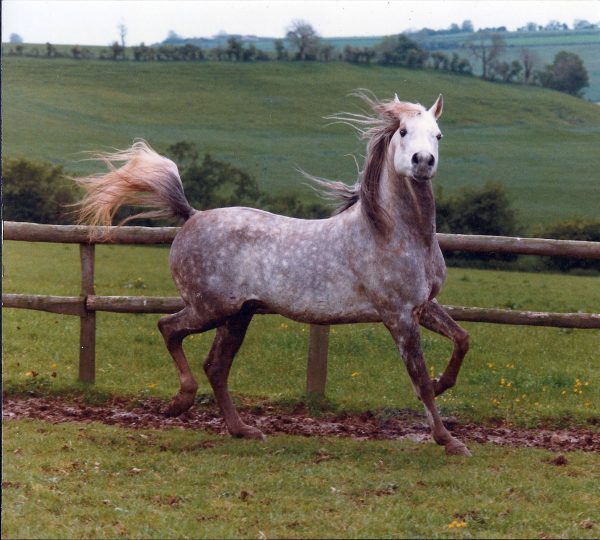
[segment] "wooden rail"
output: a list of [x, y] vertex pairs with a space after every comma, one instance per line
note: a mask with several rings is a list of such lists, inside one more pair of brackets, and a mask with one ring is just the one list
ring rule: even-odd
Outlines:
[[[4, 222], [4, 239], [35, 242], [125, 244], [149, 245], [170, 244], [180, 228], [174, 227], [102, 227], [92, 228], [81, 225], [45, 225], [21, 222]], [[558, 256], [591, 259], [600, 259], [600, 242], [494, 236], [446, 234], [438, 233], [437, 236], [441, 249], [446, 252], [457, 251], [495, 253], [505, 253], [548, 256]]]
[[[171, 244], [179, 228], [175, 227], [109, 227], [91, 228], [87, 226], [40, 225], [32, 223], [3, 222], [3, 240], [38, 242], [74, 243], [80, 244], [81, 277], [81, 296], [56, 296], [6, 293], [2, 295], [3, 307], [31, 309], [80, 317], [80, 353], [79, 380], [93, 383], [95, 376], [95, 353], [96, 311], [121, 313], [174, 313], [184, 306], [180, 297], [100, 296], [95, 294], [94, 285], [95, 244], [121, 244], [150, 245]], [[437, 234], [442, 251], [458, 251], [556, 256], [592, 259], [600, 259], [600, 242], [594, 242], [490, 236]], [[600, 314], [586, 313], [553, 313], [467, 307], [445, 306], [454, 320], [461, 321], [590, 329], [600, 329]], [[307, 394], [324, 394], [326, 379], [329, 326], [310, 325], [307, 377]]]
[[[157, 314], [175, 313], [184, 307], [184, 301], [179, 297], [110, 296], [56, 296], [17, 294], [5, 293], [3, 297], [3, 306], [7, 307], [38, 310], [62, 314], [81, 316], [89, 312], [99, 312]], [[586, 313], [557, 313], [454, 306], [443, 306], [456, 321], [519, 325], [588, 329], [600, 329], [600, 314]], [[313, 325], [322, 329], [322, 325]]]

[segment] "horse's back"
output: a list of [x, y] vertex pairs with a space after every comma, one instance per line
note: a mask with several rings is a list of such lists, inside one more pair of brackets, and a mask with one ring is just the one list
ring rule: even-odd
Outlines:
[[170, 260], [173, 277], [184, 300], [203, 309], [208, 303], [225, 305], [228, 311], [239, 309], [247, 302], [253, 302], [294, 319], [354, 320], [358, 311], [364, 317], [372, 318], [370, 303], [360, 288], [349, 264], [344, 240], [351, 232], [346, 230], [345, 218], [338, 217], [320, 220], [305, 220], [286, 217], [248, 208], [225, 208], [197, 213], [185, 224], [173, 243]]

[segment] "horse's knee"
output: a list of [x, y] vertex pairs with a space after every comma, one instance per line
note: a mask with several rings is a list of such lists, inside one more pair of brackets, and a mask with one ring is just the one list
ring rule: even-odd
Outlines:
[[465, 330], [461, 328], [461, 330], [456, 337], [455, 344], [460, 354], [464, 356], [468, 352], [470, 345], [470, 336]]

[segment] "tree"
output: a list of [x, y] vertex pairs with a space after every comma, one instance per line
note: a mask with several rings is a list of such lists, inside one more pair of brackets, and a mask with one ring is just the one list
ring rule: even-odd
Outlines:
[[23, 39], [19, 34], [15, 33], [11, 33], [9, 37], [9, 42], [12, 44], [19, 44], [23, 43]]
[[376, 48], [377, 52], [378, 63], [385, 65], [392, 65], [413, 68], [422, 68], [429, 54], [419, 46], [418, 43], [405, 35], [400, 34], [395, 36], [386, 36], [383, 40]]
[[374, 49], [367, 47], [360, 48], [358, 47], [353, 47], [347, 44], [344, 48], [342, 55], [342, 59], [347, 62], [358, 64], [364, 63], [365, 64], [370, 64], [371, 60], [375, 57], [376, 53]]
[[296, 57], [299, 60], [312, 60], [316, 59], [319, 46], [320, 40], [315, 30], [308, 22], [301, 20], [294, 20], [288, 30], [287, 37], [290, 47], [297, 50]]
[[231, 61], [238, 61], [242, 60], [243, 44], [241, 40], [236, 37], [232, 36], [227, 39], [227, 45], [226, 49], [228, 58]]
[[115, 40], [111, 46], [111, 56], [112, 60], [117, 60], [119, 57], [124, 58], [124, 48], [116, 41]]
[[286, 49], [285, 48], [284, 41], [281, 39], [275, 39], [273, 42], [276, 53], [276, 60], [280, 61], [287, 60], [288, 60], [288, 53]]
[[570, 94], [576, 96], [581, 96], [585, 87], [589, 86], [589, 80], [587, 71], [584, 66], [582, 59], [576, 54], [565, 51], [560, 51], [556, 55], [552, 64], [545, 67], [544, 71], [537, 73], [539, 81], [542, 86]]
[[168, 44], [176, 44], [180, 43], [185, 40], [184, 39], [183, 37], [178, 34], [173, 30], [169, 30], [167, 37], [163, 42], [163, 43]]
[[468, 59], [464, 58], [460, 58], [456, 52], [452, 52], [452, 58], [450, 62], [450, 71], [457, 73], [464, 74], [472, 74], [472, 67]]
[[449, 70], [450, 59], [445, 53], [436, 51], [436, 52], [431, 53], [431, 57], [433, 64], [433, 70]]
[[122, 22], [117, 26], [121, 42], [121, 46], [124, 51], [125, 47], [125, 38], [127, 34], [127, 29], [126, 25]]
[[71, 48], [71, 53], [74, 59], [81, 59], [83, 55], [83, 51], [81, 47], [78, 45], [76, 45]]
[[50, 58], [50, 57], [54, 57], [58, 55], [54, 46], [48, 42], [46, 44], [46, 56]]
[[328, 62], [332, 60], [335, 50], [335, 46], [331, 44], [321, 45], [318, 49], [318, 59], [324, 62]]
[[48, 163], [31, 161], [24, 158], [5, 159], [2, 166], [4, 219], [18, 221], [30, 221], [40, 223], [68, 223], [69, 207], [76, 200], [74, 187], [64, 176], [62, 167], [52, 165]]
[[506, 43], [503, 37], [496, 33], [492, 34], [484, 33], [476, 33], [466, 42], [466, 46], [472, 56], [481, 61], [482, 71], [482, 79], [486, 79], [490, 78], [490, 67], [496, 63], [506, 47]]
[[475, 32], [474, 31], [474, 26], [471, 20], [464, 20], [461, 26], [461, 27], [462, 32], [471, 33]]
[[518, 77], [523, 68], [522, 64], [517, 60], [513, 60], [510, 64], [507, 62], [497, 62], [492, 66], [490, 68], [490, 79], [494, 81], [496, 74], [504, 83], [510, 83]]
[[523, 67], [523, 82], [526, 84], [533, 84], [534, 80], [534, 72], [535, 68], [539, 63], [539, 56], [535, 52], [530, 49], [526, 48], [521, 48], [519, 52], [520, 59]]

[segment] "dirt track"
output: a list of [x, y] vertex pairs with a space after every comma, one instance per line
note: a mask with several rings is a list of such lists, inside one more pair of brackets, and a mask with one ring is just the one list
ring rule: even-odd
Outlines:
[[[130, 428], [158, 429], [167, 428], [181, 428], [202, 430], [225, 434], [226, 430], [215, 405], [197, 405], [178, 418], [166, 418], [162, 412], [165, 402], [151, 398], [132, 404], [131, 400], [115, 399], [106, 404], [94, 406], [55, 398], [21, 397], [3, 397], [3, 419], [34, 418], [54, 423], [73, 422], [98, 422]], [[309, 417], [302, 407], [292, 413], [284, 412], [273, 407], [265, 407], [259, 410], [244, 409], [240, 413], [246, 422], [258, 427], [267, 435], [285, 434], [307, 436], [349, 437], [356, 439], [388, 440], [408, 438], [420, 441], [430, 440], [429, 429], [423, 419], [410, 412], [395, 414], [391, 417], [376, 416], [369, 412], [356, 415], [325, 415], [318, 417]], [[465, 442], [489, 443], [519, 447], [537, 447], [559, 452], [572, 451], [600, 452], [600, 432], [578, 429], [553, 430], [506, 427], [494, 427], [472, 424], [462, 424], [448, 419], [446, 426], [458, 437]]]

